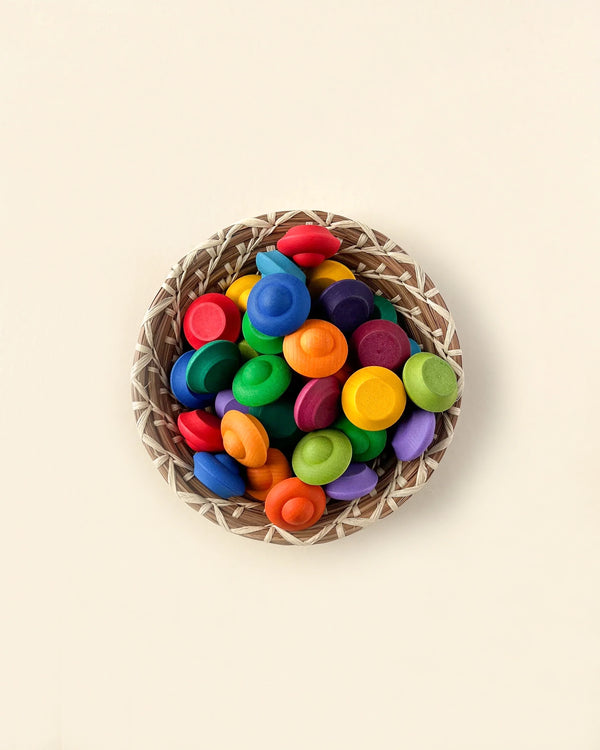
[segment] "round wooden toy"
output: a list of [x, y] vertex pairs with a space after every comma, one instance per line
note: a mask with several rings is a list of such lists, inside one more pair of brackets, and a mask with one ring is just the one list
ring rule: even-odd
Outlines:
[[258, 467], [263, 466], [267, 459], [267, 453], [269, 446], [269, 438], [265, 429], [258, 419], [250, 414], [246, 414], [236, 410], [227, 411], [221, 421], [221, 432], [223, 439], [223, 445], [226, 452], [241, 464], [248, 467]]
[[269, 436], [271, 445], [286, 452], [291, 451], [302, 436], [294, 418], [294, 402], [286, 397], [259, 407], [250, 406], [250, 413], [258, 418], [265, 428]]
[[304, 283], [306, 283], [306, 277], [303, 271], [289, 258], [278, 250], [271, 250], [273, 251], [259, 252], [256, 256], [256, 265], [263, 277], [271, 274], [282, 273], [286, 273], [295, 276]]
[[334, 422], [333, 428], [340, 430], [346, 434], [350, 441], [352, 446], [352, 461], [362, 463], [367, 462], [375, 458], [381, 454], [385, 447], [387, 439], [387, 434], [386, 430], [364, 430], [358, 427], [348, 420], [347, 416], [342, 416]]
[[215, 393], [196, 393], [190, 390], [186, 381], [186, 373], [189, 362], [195, 351], [187, 351], [178, 358], [172, 367], [170, 375], [170, 384], [171, 390], [176, 399], [184, 406], [189, 409], [196, 409], [203, 408], [211, 404], [215, 398]]
[[215, 454], [204, 452], [195, 452], [194, 457], [194, 476], [212, 493], [225, 499], [243, 495], [245, 490], [245, 483], [239, 472], [239, 468], [234, 459], [224, 452]]
[[257, 330], [252, 324], [246, 311], [242, 319], [242, 332], [245, 340], [258, 354], [278, 354], [282, 352], [283, 346], [283, 337], [269, 336]]
[[291, 381], [291, 370], [284, 360], [274, 355], [260, 355], [243, 364], [234, 376], [232, 388], [234, 396], [239, 402], [250, 407], [261, 406], [275, 401], [282, 396], [289, 386]]
[[299, 266], [307, 268], [317, 266], [338, 251], [341, 245], [341, 240], [336, 237], [325, 227], [314, 225], [297, 225], [290, 228], [286, 233], [277, 243], [277, 249], [285, 255], [292, 258]]
[[340, 408], [339, 404], [341, 391], [341, 383], [332, 375], [327, 377], [310, 380], [301, 390], [296, 399], [294, 409], [294, 418], [300, 430], [308, 432], [327, 428], [333, 423], [339, 414]]
[[268, 493], [272, 487], [285, 479], [291, 477], [291, 469], [288, 460], [281, 451], [275, 448], [269, 448], [267, 452], [267, 459], [264, 465], [260, 467], [251, 467], [247, 468], [246, 477], [247, 481], [246, 492], [254, 498], [264, 502]]
[[353, 373], [343, 387], [341, 400], [344, 413], [352, 423], [364, 430], [384, 430], [391, 426], [399, 419], [403, 412], [406, 404], [406, 393], [401, 380], [396, 374], [385, 368], [377, 366], [368, 366], [360, 369]]
[[192, 355], [188, 363], [186, 373], [186, 384], [193, 391], [203, 393], [212, 393], [229, 388], [238, 369], [240, 361], [240, 354], [237, 345], [227, 340], [219, 340], [206, 344]]
[[253, 287], [261, 278], [259, 274], [251, 274], [238, 277], [227, 289], [225, 295], [235, 303], [242, 314], [247, 310], [247, 300], [250, 292]]
[[194, 451], [218, 452], [224, 449], [221, 431], [221, 420], [216, 416], [200, 409], [192, 411], [184, 412], [179, 415], [177, 421], [179, 431], [187, 445]]
[[393, 322], [386, 320], [369, 320], [358, 327], [352, 335], [352, 340], [356, 354], [362, 367], [374, 365], [383, 367], [393, 370], [400, 368], [410, 358], [410, 344], [408, 336], [400, 326]]
[[238, 344], [238, 348], [240, 353], [240, 357], [244, 362], [248, 360], [258, 356], [259, 354], [247, 341], [243, 339]]
[[249, 413], [249, 407], [241, 404], [236, 400], [231, 389], [227, 389], [219, 392], [216, 396], [214, 404], [214, 408], [217, 415], [222, 418], [226, 412], [234, 409], [235, 410], [245, 413]]
[[373, 293], [365, 283], [356, 279], [352, 280], [346, 279], [334, 283], [325, 289], [319, 298], [319, 303], [329, 321], [345, 333], [350, 333], [370, 318], [374, 306]]
[[193, 301], [185, 314], [183, 321], [183, 328], [186, 339], [194, 349], [199, 349], [207, 343], [218, 340], [226, 340], [235, 342], [239, 336], [241, 324], [240, 312], [236, 304], [225, 295], [217, 293], [207, 293]]
[[254, 287], [249, 295], [247, 313], [252, 324], [257, 330], [270, 336], [284, 336], [296, 330], [306, 319], [310, 311], [311, 301], [310, 295], [305, 284], [296, 277], [289, 274], [278, 273], [263, 277]]
[[351, 463], [346, 470], [339, 478], [328, 484], [324, 488], [326, 495], [335, 500], [350, 501], [354, 500], [369, 494], [376, 486], [378, 481], [378, 477], [376, 472], [364, 463]]
[[437, 413], [449, 409], [457, 399], [457, 379], [455, 373], [447, 362], [436, 355], [428, 352], [419, 352], [408, 359], [403, 368], [403, 379], [407, 394], [414, 404], [424, 410]]
[[326, 506], [326, 497], [322, 487], [306, 484], [296, 477], [291, 477], [280, 482], [271, 488], [265, 499], [265, 512], [270, 522], [281, 529], [289, 531], [297, 531], [308, 528], [315, 524], [323, 514]]
[[348, 353], [348, 344], [342, 332], [329, 322], [315, 319], [306, 321], [299, 329], [284, 338], [283, 353], [285, 359], [293, 370], [304, 376], [311, 378], [326, 377], [335, 373], [345, 364]]
[[339, 381], [342, 386], [347, 380], [353, 372], [353, 368], [346, 362], [340, 369], [332, 375]]
[[347, 469], [352, 457], [352, 447], [349, 439], [342, 431], [331, 429], [326, 429], [308, 433], [298, 443], [293, 453], [292, 464], [294, 472], [300, 479], [308, 484], [317, 485], [324, 485], [335, 480]]
[[374, 296], [374, 305], [371, 317], [373, 319], [387, 320], [397, 324], [398, 321], [398, 316], [396, 310], [391, 302], [386, 298], [380, 295], [376, 294]]
[[411, 354], [411, 356], [420, 352], [421, 352], [421, 347], [414, 339], [410, 338], [409, 339]]
[[399, 423], [392, 440], [392, 446], [399, 461], [410, 461], [422, 455], [432, 442], [434, 437], [436, 418], [434, 413], [414, 407], [408, 415], [403, 415]]
[[331, 285], [336, 282], [345, 279], [355, 279], [354, 273], [348, 268], [340, 262], [332, 260], [326, 260], [308, 271], [308, 286], [310, 294], [314, 298], [319, 297], [322, 292]]

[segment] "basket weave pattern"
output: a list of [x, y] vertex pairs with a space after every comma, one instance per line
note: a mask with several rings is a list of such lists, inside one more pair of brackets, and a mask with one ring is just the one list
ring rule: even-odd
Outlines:
[[[320, 211], [294, 211], [275, 212], [237, 223], [219, 232], [181, 259], [170, 271], [144, 317], [135, 351], [131, 377], [133, 407], [140, 435], [157, 468], [179, 498], [228, 531], [262, 541], [283, 544], [310, 545], [342, 538], [388, 515], [422, 487], [437, 467], [452, 438], [459, 413], [463, 384], [462, 356], [454, 322], [438, 290], [416, 262], [392, 240], [360, 223], [341, 216]], [[391, 453], [374, 464], [380, 478], [376, 489], [371, 495], [350, 503], [329, 501], [325, 514], [314, 527], [294, 533], [279, 530], [267, 521], [262, 504], [248, 497], [225, 499], [212, 497], [207, 490], [193, 475], [193, 457], [177, 430], [177, 417], [182, 408], [171, 394], [169, 382], [170, 367], [183, 350], [182, 321], [188, 305], [206, 291], [223, 291], [240, 275], [256, 272], [254, 258], [258, 251], [274, 249], [277, 241], [292, 225], [311, 223], [327, 226], [343, 242], [337, 257], [360, 279], [392, 301], [406, 322], [411, 335], [423, 348], [447, 360], [458, 377], [459, 399], [451, 409], [437, 416], [434, 441], [424, 455], [410, 462], [397, 462]]]

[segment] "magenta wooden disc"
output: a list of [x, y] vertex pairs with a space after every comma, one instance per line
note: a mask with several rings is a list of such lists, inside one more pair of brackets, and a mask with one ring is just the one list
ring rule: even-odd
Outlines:
[[294, 418], [299, 429], [305, 432], [324, 429], [330, 426], [340, 414], [340, 402], [341, 384], [334, 374], [328, 377], [312, 379], [302, 388], [295, 402], [294, 411]]
[[352, 335], [352, 340], [356, 354], [362, 367], [373, 366], [379, 366], [394, 370], [400, 369], [411, 354], [410, 340], [404, 330], [397, 324], [387, 320], [378, 319], [368, 321], [359, 326]]

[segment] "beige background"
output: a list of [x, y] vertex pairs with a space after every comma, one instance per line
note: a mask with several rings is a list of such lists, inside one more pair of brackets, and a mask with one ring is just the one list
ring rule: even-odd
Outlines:
[[[600, 581], [598, 463], [598, 326], [600, 5], [592, 0], [413, 2], [176, 2], [0, 0], [2, 274], [1, 278], [2, 514], [0, 525], [0, 750], [219, 748], [410, 748], [414, 750], [597, 750], [600, 746]], [[269, 547], [226, 534], [173, 498], [137, 438], [129, 402], [128, 373], [140, 318], [171, 264], [201, 240], [239, 218], [287, 207], [325, 208], [362, 220], [395, 238], [417, 258], [440, 287], [455, 315], [464, 349], [467, 387], [457, 438], [427, 488], [392, 517], [342, 542], [311, 549]]]

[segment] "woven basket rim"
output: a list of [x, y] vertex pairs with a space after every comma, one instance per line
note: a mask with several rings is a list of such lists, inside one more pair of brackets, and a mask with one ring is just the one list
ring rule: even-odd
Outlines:
[[[453, 318], [437, 288], [415, 260], [390, 238], [362, 223], [331, 212], [295, 209], [270, 212], [235, 223], [216, 233], [184, 256], [173, 266], [151, 303], [143, 319], [135, 349], [131, 375], [132, 402], [139, 434], [156, 467], [177, 495], [202, 515], [234, 534], [273, 543], [307, 546], [343, 538], [390, 514], [425, 484], [438, 465], [452, 439], [459, 414], [464, 382], [461, 350]], [[375, 462], [381, 480], [373, 494], [350, 503], [329, 501], [325, 515], [315, 526], [302, 532], [290, 533], [273, 526], [264, 515], [263, 504], [248, 497], [225, 500], [215, 497], [193, 477], [192, 453], [182, 441], [176, 426], [177, 414], [185, 409], [171, 395], [168, 377], [171, 365], [182, 350], [181, 322], [187, 306], [199, 295], [207, 291], [222, 291], [239, 275], [251, 272], [254, 254], [259, 250], [272, 249], [277, 241], [292, 225], [313, 222], [327, 227], [343, 240], [338, 257], [371, 287], [389, 297], [403, 317], [411, 334], [424, 348], [446, 359], [458, 376], [459, 397], [455, 405], [436, 418], [436, 438], [423, 456], [410, 462]]]

